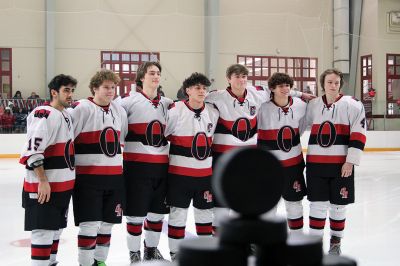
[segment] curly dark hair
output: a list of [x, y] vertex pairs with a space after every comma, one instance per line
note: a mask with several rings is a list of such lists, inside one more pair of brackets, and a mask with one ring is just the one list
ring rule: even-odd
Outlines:
[[77, 80], [71, 76], [63, 74], [60, 74], [56, 76], [49, 82], [48, 86], [50, 97], [50, 99], [52, 99], [51, 92], [51, 90], [54, 90], [58, 92], [62, 86], [65, 86], [72, 85], [72, 87], [76, 87], [77, 83]]
[[181, 88], [180, 88], [185, 96], [188, 97], [187, 93], [186, 92], [186, 88], [188, 88], [192, 86], [200, 84], [205, 86], [207, 87], [211, 85], [211, 81], [203, 74], [202, 73], [194, 72], [189, 77], [184, 80], [182, 85]]
[[290, 86], [290, 88], [292, 88], [294, 83], [293, 79], [287, 74], [286, 73], [282, 73], [276, 72], [268, 79], [268, 86], [270, 90], [275, 89], [276, 86], [284, 84], [289, 84]]
[[340, 77], [340, 86], [339, 90], [343, 87], [344, 83], [344, 79], [343, 74], [340, 70], [333, 68], [329, 69], [328, 69], [323, 72], [320, 77], [320, 84], [323, 91], [325, 91], [324, 85], [325, 79], [326, 76], [330, 74], [335, 74]]

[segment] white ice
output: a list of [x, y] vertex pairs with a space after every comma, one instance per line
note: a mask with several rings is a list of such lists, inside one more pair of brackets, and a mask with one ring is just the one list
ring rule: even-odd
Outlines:
[[[349, 206], [344, 239], [342, 241], [342, 249], [343, 255], [351, 257], [357, 260], [359, 266], [388, 266], [399, 265], [400, 256], [399, 249], [400, 227], [400, 152], [368, 152], [363, 155], [361, 166], [356, 168], [356, 203]], [[31, 232], [23, 232], [24, 212], [21, 206], [21, 196], [24, 168], [18, 164], [18, 159], [0, 159], [0, 208], [2, 217], [0, 221], [0, 259], [1, 265], [15, 266], [30, 265], [30, 249], [28, 240]], [[72, 211], [69, 215], [69, 224], [62, 234], [58, 257], [61, 266], [68, 265], [77, 265], [77, 229], [73, 224]], [[126, 245], [126, 235], [125, 224], [114, 226], [109, 257], [106, 265], [113, 266], [129, 265], [128, 253]], [[165, 257], [169, 259], [168, 242], [166, 232], [166, 218], [161, 239], [160, 249]], [[190, 212], [186, 237], [195, 237], [194, 223]], [[285, 212], [280, 202], [277, 213], [284, 216]], [[324, 238], [324, 248], [327, 253], [329, 237]], [[308, 217], [308, 202], [304, 200], [306, 213], [303, 217]], [[325, 236], [329, 235], [329, 223], [326, 224]], [[309, 220], [305, 219], [306, 228]]]

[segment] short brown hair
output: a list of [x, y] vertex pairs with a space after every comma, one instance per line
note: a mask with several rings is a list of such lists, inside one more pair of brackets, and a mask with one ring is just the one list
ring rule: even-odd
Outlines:
[[96, 72], [96, 73], [91, 79], [89, 85], [90, 90], [93, 96], [95, 94], [94, 92], [94, 88], [99, 88], [104, 81], [111, 81], [117, 84], [120, 82], [120, 78], [117, 74], [110, 70], [104, 69], [99, 70], [101, 71]]
[[162, 69], [160, 63], [155, 61], [148, 61], [143, 63], [138, 67], [135, 80], [137, 87], [143, 88], [143, 85], [141, 79], [144, 78], [144, 77], [147, 72], [148, 68], [152, 66], [156, 66], [159, 70], [161, 73]]
[[229, 66], [226, 71], [226, 77], [230, 79], [233, 74], [241, 75], [239, 74], [248, 75], [249, 71], [248, 70], [244, 65], [238, 64], [234, 64], [230, 66]]
[[340, 86], [339, 90], [343, 87], [344, 83], [344, 80], [343, 73], [339, 70], [335, 68], [330, 68], [332, 69], [328, 69], [323, 72], [320, 77], [320, 84], [323, 91], [325, 91], [324, 84], [326, 76], [331, 74], [335, 74], [340, 77]]

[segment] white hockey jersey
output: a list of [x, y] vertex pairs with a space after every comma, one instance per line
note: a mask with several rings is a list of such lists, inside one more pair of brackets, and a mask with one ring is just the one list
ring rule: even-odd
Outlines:
[[160, 96], [152, 100], [146, 96], [143, 92], [136, 92], [132, 91], [129, 96], [122, 99], [121, 101], [121, 105], [126, 111], [128, 118], [128, 133], [126, 137], [123, 156], [124, 158], [124, 162], [135, 162], [155, 164], [168, 164], [168, 160], [169, 146], [164, 134], [168, 107], [173, 101], [167, 98]]
[[119, 105], [112, 102], [107, 106], [100, 106], [94, 103], [92, 98], [79, 100], [73, 109], [69, 109], [71, 114], [74, 126], [75, 146], [75, 156], [77, 180], [77, 184], [94, 187], [100, 189], [109, 189], [118, 188], [123, 185], [122, 172], [122, 162], [121, 145], [127, 130], [127, 118], [124, 109]]
[[325, 95], [309, 102], [307, 113], [307, 123], [311, 125], [311, 131], [308, 145], [307, 160], [307, 176], [333, 177], [340, 176], [343, 163], [348, 162], [357, 165], [360, 163], [361, 156], [366, 140], [366, 124], [364, 107], [362, 103], [353, 97], [340, 95], [338, 99], [332, 104], [327, 104]]
[[285, 168], [287, 173], [292, 176], [302, 175], [304, 163], [300, 138], [305, 129], [305, 117], [307, 104], [299, 98], [295, 98], [289, 97], [289, 105], [284, 108], [277, 105], [272, 101], [262, 104], [257, 116], [258, 128], [258, 132], [257, 143], [258, 147], [267, 149], [277, 157]]
[[229, 87], [225, 90], [214, 91], [209, 93], [206, 98], [206, 102], [214, 104], [219, 111], [220, 115], [215, 133], [212, 148], [214, 156], [218, 156], [223, 153], [228, 151], [232, 148], [246, 146], [255, 146], [257, 142], [257, 119], [256, 115], [262, 103], [270, 100], [270, 91], [262, 87], [247, 86], [244, 97], [240, 98], [233, 94]]
[[[74, 142], [73, 127], [70, 115], [65, 110], [60, 111], [50, 106], [39, 106], [30, 113], [27, 119], [27, 140], [21, 153], [20, 163], [25, 165], [27, 170], [24, 181], [24, 193], [37, 193], [39, 181], [31, 166], [32, 163], [38, 160], [44, 160], [44, 169], [50, 185], [52, 194], [66, 193], [65, 200], [69, 200], [70, 193], [74, 187], [75, 177], [74, 150]], [[52, 196], [52, 201], [57, 198]]]
[[166, 130], [165, 135], [170, 142], [170, 156], [168, 172], [170, 174], [191, 177], [204, 177], [212, 175], [212, 163], [211, 148], [213, 135], [216, 128], [219, 115], [218, 110], [211, 104], [204, 104], [203, 108], [198, 110], [193, 110], [185, 100], [171, 105], [168, 114]]

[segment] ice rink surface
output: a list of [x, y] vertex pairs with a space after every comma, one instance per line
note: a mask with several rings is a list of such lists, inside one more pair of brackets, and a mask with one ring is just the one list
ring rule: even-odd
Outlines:
[[[349, 206], [346, 224], [345, 237], [342, 241], [342, 249], [343, 255], [349, 256], [357, 260], [359, 266], [390, 266], [399, 265], [400, 255], [399, 251], [400, 223], [400, 152], [365, 152], [360, 166], [356, 168], [356, 203]], [[0, 159], [0, 200], [1, 212], [0, 227], [0, 259], [1, 265], [14, 266], [30, 265], [30, 249], [29, 242], [30, 232], [23, 232], [24, 211], [21, 206], [21, 194], [24, 172], [23, 166], [18, 164], [18, 159]], [[73, 224], [72, 207], [69, 214], [69, 225], [63, 232], [60, 243], [58, 259], [61, 266], [77, 265], [77, 229]], [[128, 251], [126, 245], [126, 231], [124, 223], [114, 227], [113, 232], [109, 257], [107, 261], [107, 266], [116, 266], [129, 265]], [[160, 243], [160, 249], [165, 258], [169, 258], [168, 242], [166, 233], [167, 227], [166, 217]], [[189, 213], [186, 237], [195, 237], [195, 231], [192, 213]], [[285, 215], [285, 211], [281, 202], [278, 208], [278, 215]], [[308, 202], [304, 199], [305, 213], [304, 217], [308, 217]], [[327, 253], [329, 240], [327, 236], [324, 240], [324, 248]], [[308, 218], [305, 219], [305, 227], [307, 232]], [[325, 234], [328, 235], [328, 221]]]

